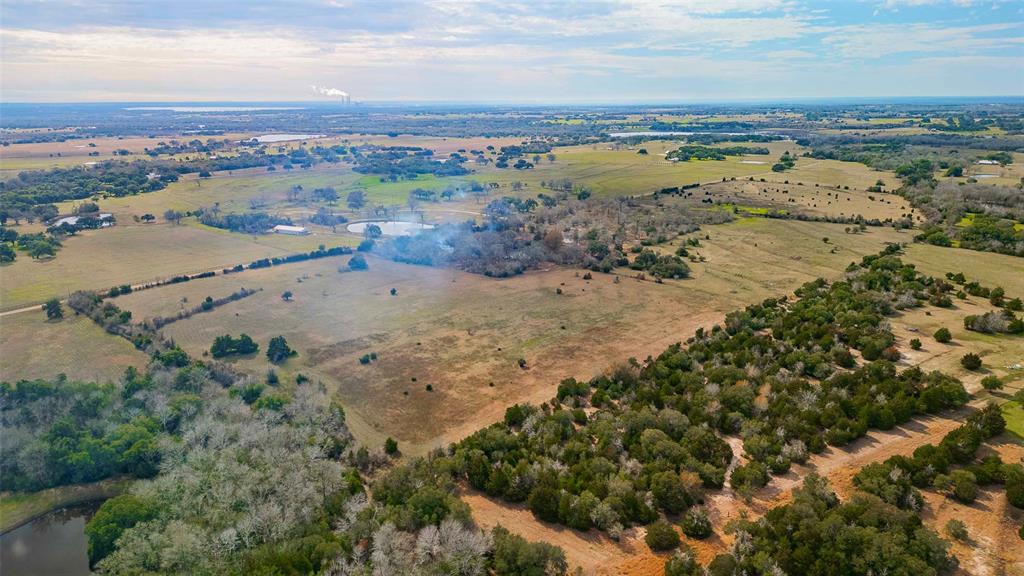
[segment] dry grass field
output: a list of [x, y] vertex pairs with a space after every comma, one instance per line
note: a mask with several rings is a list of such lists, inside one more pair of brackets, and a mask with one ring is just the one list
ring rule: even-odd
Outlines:
[[765, 208], [835, 218], [848, 218], [860, 215], [868, 219], [898, 220], [910, 214], [917, 223], [923, 221], [923, 217], [902, 197], [889, 193], [868, 192], [863, 189], [824, 186], [791, 179], [782, 180], [775, 174], [775, 182], [766, 178], [767, 182], [740, 180], [711, 184], [694, 191], [697, 198], [709, 197], [717, 202], [733, 203], [743, 207]]
[[0, 381], [13, 382], [22, 379], [53, 378], [62, 372], [70, 379], [88, 381], [116, 381], [128, 366], [144, 368], [150, 359], [125, 340], [107, 333], [89, 319], [75, 315], [65, 307], [66, 318], [60, 321], [47, 321], [42, 310], [14, 314], [0, 317]]
[[35, 261], [23, 254], [13, 263], [0, 267], [0, 309], [8, 310], [42, 302], [51, 297], [65, 297], [76, 289], [103, 289], [126, 283], [134, 284], [186, 273], [194, 273], [248, 262], [260, 258], [284, 255], [315, 249], [320, 242], [332, 245], [351, 244], [353, 240], [339, 237], [263, 235], [255, 236], [233, 233], [196, 224], [175, 225], [163, 223], [145, 225], [126, 223], [106, 229], [82, 232], [75, 237], [66, 239], [63, 247], [55, 258]]
[[[709, 227], [700, 252], [708, 261], [693, 264], [693, 279], [658, 284], [598, 273], [588, 282], [576, 270], [556, 269], [499, 280], [447, 270], [399, 264], [371, 257], [369, 272], [337, 272], [346, 260], [345, 256], [175, 285], [119, 297], [117, 304], [132, 311], [136, 319], [171, 314], [208, 296], [219, 297], [243, 287], [263, 289], [259, 294], [169, 326], [164, 330], [191, 354], [201, 355], [218, 335], [248, 333], [265, 347], [270, 337], [282, 334], [300, 353], [279, 371], [288, 378], [300, 372], [335, 389], [349, 411], [354, 429], [361, 439], [376, 444], [388, 435], [398, 438], [409, 453], [444, 444], [501, 417], [505, 407], [515, 402], [547, 400], [559, 380], [569, 376], [587, 378], [631, 356], [641, 359], [691, 335], [696, 328], [716, 324], [729, 310], [789, 291], [818, 276], [834, 277], [851, 261], [880, 249], [884, 242], [905, 238], [888, 228], [860, 235], [846, 235], [838, 225], [747, 218], [734, 224]], [[270, 366], [262, 355], [234, 361], [260, 377]], [[362, 366], [359, 356], [376, 351], [379, 360]], [[294, 294], [292, 303], [280, 299], [286, 289]], [[822, 235], [836, 238], [831, 245], [820, 242]], [[518, 358], [527, 360], [527, 369], [518, 368]]]
[[[187, 141], [195, 138], [186, 136], [177, 137], [167, 136], [140, 136], [136, 137], [108, 137], [68, 139], [62, 142], [45, 142], [16, 144], [0, 147], [0, 179], [11, 177], [24, 170], [42, 170], [59, 167], [66, 168], [118, 158], [129, 161], [142, 158], [148, 159], [144, 152], [146, 148], [154, 148], [161, 142], [168, 142], [172, 140]], [[211, 138], [219, 140], [224, 139], [235, 141], [252, 136], [252, 134], [232, 133], [219, 136], [200, 136], [199, 139], [204, 141]], [[126, 150], [132, 153], [126, 156], [115, 156], [115, 150]], [[98, 155], [90, 156], [90, 152]]]

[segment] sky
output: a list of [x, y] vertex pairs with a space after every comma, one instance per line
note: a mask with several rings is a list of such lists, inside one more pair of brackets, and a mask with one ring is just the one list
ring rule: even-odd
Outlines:
[[683, 102], [875, 97], [1024, 95], [1024, 0], [591, 0], [478, 2], [470, 0], [268, 0], [147, 2], [142, 0], [1, 0], [0, 5], [0, 100], [7, 102], [166, 101], [328, 101], [349, 93], [354, 101], [577, 103]]

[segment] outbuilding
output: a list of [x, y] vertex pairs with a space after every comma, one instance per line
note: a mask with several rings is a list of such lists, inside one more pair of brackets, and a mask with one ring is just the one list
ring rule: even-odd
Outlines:
[[306, 235], [310, 234], [310, 231], [304, 227], [299, 226], [281, 225], [276, 225], [273, 229], [274, 232], [279, 234], [298, 235]]

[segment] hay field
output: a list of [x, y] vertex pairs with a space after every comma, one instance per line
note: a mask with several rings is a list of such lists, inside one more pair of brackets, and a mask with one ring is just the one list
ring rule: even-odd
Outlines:
[[[168, 326], [164, 331], [193, 355], [201, 355], [218, 335], [248, 333], [264, 347], [271, 337], [283, 334], [300, 355], [278, 369], [284, 382], [300, 372], [335, 389], [347, 409], [358, 438], [375, 446], [390, 434], [402, 442], [404, 451], [415, 453], [443, 444], [500, 418], [506, 406], [516, 402], [547, 400], [560, 379], [570, 376], [587, 378], [631, 356], [641, 359], [691, 335], [696, 328], [716, 324], [729, 310], [787, 292], [818, 276], [835, 276], [850, 262], [904, 236], [887, 229], [845, 236], [838, 225], [757, 219], [750, 219], [706, 229], [711, 238], [700, 251], [709, 261], [694, 265], [693, 279], [658, 284], [598, 273], [588, 282], [575, 270], [557, 268], [500, 280], [448, 270], [399, 264], [371, 257], [369, 272], [337, 272], [348, 258], [333, 258], [191, 282], [119, 297], [117, 304], [132, 311], [136, 319], [172, 313], [185, 304], [227, 294], [242, 287], [263, 289], [259, 294]], [[234, 360], [241, 367], [261, 377], [271, 365], [260, 355]], [[358, 357], [375, 351], [380, 359], [365, 366]], [[292, 303], [280, 299], [285, 289], [294, 293]], [[825, 235], [836, 238], [832, 246], [819, 241]], [[517, 367], [519, 357], [528, 361], [526, 370]]]

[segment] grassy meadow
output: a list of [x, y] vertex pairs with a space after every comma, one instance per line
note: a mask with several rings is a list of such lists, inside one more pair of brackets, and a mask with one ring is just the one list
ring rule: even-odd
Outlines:
[[42, 310], [0, 316], [0, 377], [0, 381], [12, 382], [23, 379], [52, 379], [62, 372], [72, 379], [87, 381], [116, 381], [128, 366], [145, 367], [149, 359], [147, 355], [135, 349], [127, 340], [108, 334], [88, 318], [77, 316], [65, 307], [65, 319], [58, 321], [48, 321]]

